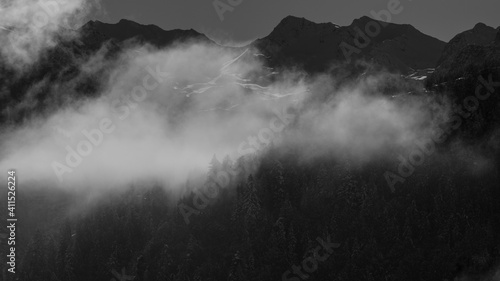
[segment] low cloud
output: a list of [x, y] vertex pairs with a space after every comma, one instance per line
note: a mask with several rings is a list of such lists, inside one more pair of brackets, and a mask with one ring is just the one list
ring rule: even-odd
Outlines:
[[[395, 95], [384, 94], [381, 85], [385, 83], [399, 84], [404, 83], [385, 72], [366, 76], [339, 88], [338, 78], [324, 74], [310, 78], [301, 72], [293, 70], [276, 73], [264, 65], [258, 50], [251, 49], [244, 51], [191, 42], [160, 50], [148, 46], [130, 45], [118, 58], [106, 59], [102, 50], [80, 65], [83, 75], [100, 71], [100, 91], [93, 97], [65, 103], [49, 113], [28, 120], [21, 126], [11, 128], [2, 134], [0, 169], [17, 169], [25, 181], [65, 188], [90, 188], [119, 187], [142, 180], [154, 181], [178, 189], [191, 177], [205, 174], [214, 155], [221, 159], [228, 155], [234, 160], [249, 151], [263, 153], [275, 136], [281, 138], [280, 146], [297, 148], [307, 160], [326, 155], [349, 157], [361, 163], [388, 156], [394, 149], [404, 150], [413, 147], [415, 140], [429, 135], [436, 126], [445, 121], [449, 110], [447, 105], [425, 95], [415, 95], [402, 91]], [[74, 91], [76, 79], [52, 83], [49, 96], [77, 96]], [[29, 107], [35, 96], [21, 105]], [[279, 128], [280, 137], [268, 128]], [[290, 120], [284, 121], [281, 115], [287, 115]], [[281, 121], [283, 126], [270, 123]]]
[[37, 61], [41, 53], [45, 50], [56, 45], [57, 37], [73, 37], [77, 36], [75, 30], [81, 25], [83, 20], [91, 8], [96, 6], [98, 2], [91, 2], [88, 0], [3, 0], [0, 5], [0, 51], [3, 59], [9, 63], [9, 65], [19, 70], [31, 65]]

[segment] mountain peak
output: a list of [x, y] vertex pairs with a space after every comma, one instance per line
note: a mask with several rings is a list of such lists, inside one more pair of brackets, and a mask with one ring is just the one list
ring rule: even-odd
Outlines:
[[391, 26], [392, 28], [396, 28], [400, 30], [404, 30], [408, 31], [408, 30], [421, 32], [416, 29], [416, 28], [409, 24], [398, 24], [389, 22], [385, 22], [371, 18], [371, 17], [365, 15], [361, 17], [356, 19], [351, 23], [350, 27], [356, 26], [361, 28], [362, 30], [365, 29], [368, 24], [372, 22], [376, 22], [380, 24], [384, 23], [384, 26]]
[[485, 45], [491, 43], [495, 37], [498, 30], [492, 27], [480, 22], [475, 25], [473, 29], [465, 31], [456, 35], [449, 43], [454, 43], [461, 42], [465, 44]]
[[317, 23], [309, 20], [303, 17], [298, 17], [289, 15], [282, 20], [280, 22], [276, 27], [275, 29], [278, 28], [302, 27], [306, 27], [317, 26], [324, 28], [327, 27], [332, 27], [336, 28], [340, 27], [340, 26], [331, 22]]
[[140, 29], [144, 31], [150, 30], [148, 31], [152, 32], [165, 32], [165, 30], [164, 30], [159, 27], [155, 25], [151, 24], [146, 25], [138, 23], [134, 21], [126, 19], [122, 19], [117, 23], [114, 25], [119, 26], [122, 28], [133, 28]]
[[372, 21], [376, 21], [376, 20], [369, 17], [365, 15], [364, 15], [359, 18], [353, 20], [352, 24], [355, 24], [353, 23], [358, 22], [365, 23], [365, 24]]
[[139, 24], [131, 20], [125, 19], [120, 19], [118, 23], [128, 23]]
[[91, 20], [89, 21], [82, 26], [81, 28], [88, 28], [93, 27], [104, 24], [103, 22], [96, 20]]
[[142, 24], [140, 24], [134, 21], [126, 19], [120, 19], [118, 23], [116, 24], [121, 25], [129, 25], [142, 26]]
[[282, 27], [295, 26], [302, 25], [310, 25], [315, 24], [315, 23], [308, 20], [302, 17], [302, 18], [294, 16], [289, 15], [282, 20], [281, 21], [278, 25], [277, 28], [281, 26]]
[[453, 61], [455, 56], [457, 56], [466, 46], [470, 45], [483, 46], [487, 46], [497, 41], [498, 35], [497, 36], [498, 30], [481, 22], [479, 22], [471, 29], [458, 34], [450, 40], [447, 44], [440, 60], [439, 59], [439, 64], [446, 62], [449, 63]]
[[480, 22], [478, 23], [474, 26], [473, 30], [484, 29], [491, 29], [493, 28], [481, 22]]
[[273, 40], [283, 42], [289, 42], [297, 40], [302, 36], [308, 36], [320, 34], [325, 34], [337, 30], [339, 26], [330, 22], [326, 23], [316, 23], [308, 20], [304, 18], [300, 18], [295, 16], [287, 16], [276, 26], [268, 37]]

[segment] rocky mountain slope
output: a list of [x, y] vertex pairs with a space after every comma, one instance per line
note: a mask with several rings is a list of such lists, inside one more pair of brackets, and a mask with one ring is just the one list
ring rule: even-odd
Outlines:
[[192, 29], [188, 30], [180, 30], [178, 29], [166, 31], [155, 25], [144, 25], [128, 20], [123, 19], [115, 24], [103, 23], [99, 21], [90, 21], [81, 28], [80, 30], [83, 36], [82, 41], [90, 45], [101, 44], [109, 40], [113, 40], [117, 42], [124, 42], [128, 40], [135, 39], [139, 43], [148, 43], [158, 47], [164, 47], [177, 41], [181, 41], [191, 39], [201, 40], [207, 42], [213, 42], [204, 35]]
[[429, 82], [434, 84], [447, 83], [466, 77], [472, 77], [475, 79], [480, 71], [486, 71], [493, 72], [500, 67], [500, 29], [487, 26], [482, 23], [478, 23], [471, 29], [457, 35], [447, 43], [440, 59], [439, 64]]
[[[320, 71], [324, 70], [333, 63], [342, 63], [359, 58], [374, 62], [390, 69], [406, 73], [414, 69], [430, 68], [435, 66], [444, 48], [444, 42], [422, 33], [410, 25], [380, 22], [365, 16], [353, 21], [351, 25], [343, 27], [330, 23], [317, 24], [302, 18], [289, 16], [281, 21], [279, 25], [267, 36], [258, 40], [254, 44], [262, 49], [266, 54], [272, 58], [272, 62], [277, 65], [289, 64], [301, 66], [308, 70], [315, 71]], [[367, 41], [360, 39], [356, 41], [360, 36], [360, 30]]]
[[454, 56], [464, 48], [468, 45], [474, 45], [485, 46], [490, 44], [494, 41], [496, 36], [498, 32], [495, 28], [488, 26], [482, 23], [478, 23], [471, 29], [458, 34], [449, 41], [446, 45], [441, 57], [438, 62], [439, 64], [443, 63], [446, 59]]

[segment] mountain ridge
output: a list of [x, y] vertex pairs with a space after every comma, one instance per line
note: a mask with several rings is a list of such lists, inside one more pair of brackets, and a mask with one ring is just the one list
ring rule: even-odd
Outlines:
[[476, 24], [473, 28], [462, 32], [456, 35], [447, 43], [439, 61], [437, 65], [441, 65], [451, 58], [458, 55], [461, 50], [468, 45], [473, 45], [486, 46], [494, 42], [496, 37], [498, 33], [498, 30], [485, 24], [480, 22]]
[[99, 45], [109, 40], [115, 40], [119, 42], [123, 42], [134, 39], [142, 42], [149, 43], [158, 47], [164, 47], [176, 41], [180, 41], [190, 39], [195, 39], [207, 42], [215, 43], [203, 34], [198, 32], [193, 29], [185, 30], [180, 29], [166, 30], [152, 24], [145, 25], [126, 19], [120, 19], [116, 24], [108, 23], [104, 23], [96, 20], [88, 22], [79, 29], [83, 34], [82, 41], [93, 41]]
[[[254, 46], [262, 50], [269, 59], [269, 63], [273, 66], [285, 66], [290, 65], [303, 67], [307, 71], [323, 71], [335, 63], [344, 63], [348, 60], [345, 48], [346, 44], [354, 48], [355, 52], [349, 55], [356, 59], [363, 59], [380, 65], [388, 69], [404, 73], [409, 73], [416, 69], [423, 69], [435, 67], [445, 46], [445, 42], [423, 33], [411, 25], [381, 22], [367, 16], [354, 19], [350, 25], [342, 26], [330, 22], [316, 23], [305, 18], [289, 15], [281, 20], [271, 31], [267, 36], [255, 40], [245, 47]], [[105, 23], [98, 21], [90, 21], [81, 28], [84, 35], [84, 41], [88, 41], [92, 46], [92, 41], [97, 42], [93, 45], [100, 45], [104, 42], [111, 39], [121, 42], [133, 39], [143, 42], [147, 42], [159, 47], [163, 47], [176, 41], [192, 38], [199, 39], [205, 42], [215, 43], [205, 35], [192, 29], [186, 30], [176, 29], [167, 31], [155, 25], [143, 25], [127, 19], [122, 19], [115, 23]], [[366, 46], [361, 48], [356, 44], [359, 30], [371, 34], [367, 29], [373, 22], [380, 27], [379, 34], [369, 38], [370, 42]]]
[[[347, 59], [345, 48], [341, 47], [347, 44], [352, 47], [355, 53], [353, 57], [372, 61], [390, 69], [402, 72], [409, 72], [417, 68], [427, 68], [435, 66], [446, 43], [425, 34], [408, 24], [398, 24], [381, 22], [366, 16], [355, 19], [349, 26], [341, 26], [331, 23], [315, 23], [304, 18], [289, 16], [283, 19], [273, 30], [270, 34], [265, 37], [255, 40], [252, 44], [263, 50], [268, 56], [273, 57], [274, 65], [298, 65], [312, 71], [323, 71], [334, 63], [344, 63]], [[358, 36], [360, 29], [370, 41], [365, 47], [359, 47], [355, 40]], [[377, 35], [370, 37], [365, 34], [371, 31], [365, 29], [373, 22], [380, 27]]]

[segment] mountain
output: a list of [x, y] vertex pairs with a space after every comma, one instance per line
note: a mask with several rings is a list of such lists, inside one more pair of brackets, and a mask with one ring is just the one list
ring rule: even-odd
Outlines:
[[[431, 68], [435, 66], [446, 43], [422, 33], [410, 25], [380, 22], [365, 16], [353, 21], [351, 25], [343, 27], [332, 23], [315, 23], [304, 18], [288, 16], [277, 25], [269, 35], [252, 43], [260, 49], [268, 58], [271, 66], [281, 66], [298, 65], [309, 71], [323, 71], [332, 63], [342, 63], [346, 61], [345, 49], [346, 43], [357, 51], [351, 54], [353, 59], [361, 58], [386, 67], [391, 70], [407, 73], [417, 69]], [[152, 44], [158, 47], [164, 47], [176, 41], [187, 40], [191, 38], [210, 43], [214, 43], [204, 35], [193, 30], [176, 30], [166, 31], [154, 25], [143, 25], [127, 20], [121, 20], [115, 24], [109, 24], [96, 21], [91, 21], [82, 27], [83, 41], [86, 45], [98, 47], [104, 42], [112, 39], [118, 42], [122, 42], [132, 39]], [[371, 37], [368, 46], [359, 49], [354, 40], [358, 37], [357, 30], [364, 30], [374, 23], [382, 28], [379, 35]]]
[[458, 34], [449, 41], [446, 45], [443, 52], [438, 64], [441, 64], [450, 58], [457, 55], [463, 48], [469, 45], [473, 45], [484, 46], [488, 45], [494, 42], [496, 35], [497, 37], [498, 32], [495, 28], [488, 26], [482, 23], [478, 23], [471, 29]]
[[[87, 57], [91, 56], [107, 42], [113, 42], [107, 50], [107, 57], [113, 56], [118, 53], [122, 47], [121, 43], [132, 41], [142, 44], [147, 43], [160, 48], [165, 47], [176, 42], [181, 42], [189, 40], [195, 40], [212, 44], [216, 44], [202, 34], [192, 29], [188, 30], [164, 30], [154, 25], [144, 25], [128, 20], [122, 20], [114, 24], [103, 23], [99, 21], [89, 21], [78, 30], [80, 36], [78, 40], [61, 36], [55, 39], [58, 43], [55, 47], [48, 49], [41, 53], [38, 61], [31, 67], [29, 71], [19, 76], [7, 65], [0, 61], [0, 81], [4, 86], [0, 96], [0, 113], [3, 107], [14, 107], [14, 102], [21, 102], [31, 87], [43, 81], [50, 83], [60, 81], [67, 81], [80, 77], [77, 83], [78, 96], [92, 96], [99, 92], [100, 85], [97, 78], [103, 73], [94, 73], [82, 75], [79, 63]], [[36, 92], [41, 96], [39, 104], [32, 110], [22, 111], [16, 115], [25, 116], [46, 108], [47, 103], [57, 107], [58, 103], [44, 100], [44, 93], [46, 89], [42, 88]], [[11, 120], [10, 114], [0, 114], [0, 123]], [[68, 29], [61, 33], [71, 32]]]
[[[409, 24], [398, 24], [381, 22], [365, 16], [355, 20], [349, 26], [341, 26], [331, 23], [316, 23], [303, 18], [288, 16], [279, 23], [268, 36], [254, 41], [250, 45], [258, 48], [262, 54], [252, 54], [265, 57], [267, 65], [272, 68], [298, 66], [311, 73], [324, 71], [334, 64], [341, 65], [358, 58], [406, 75], [415, 80], [425, 80], [439, 63], [433, 82], [438, 84], [444, 81], [461, 77], [465, 68], [471, 65], [500, 65], [499, 58], [500, 30], [479, 23], [472, 29], [458, 34], [447, 44], [435, 38], [424, 34]], [[5, 86], [5, 91], [0, 96], [0, 104], [10, 106], [23, 100], [24, 95], [32, 86], [41, 81], [49, 83], [61, 80], [68, 81], [80, 76], [77, 89], [82, 96], [91, 96], [99, 92], [98, 73], [80, 75], [79, 62], [86, 56], [90, 56], [106, 42], [112, 41], [107, 56], [114, 56], [122, 47], [121, 43], [132, 41], [149, 44], [161, 48], [178, 41], [195, 40], [217, 45], [206, 36], [194, 30], [174, 30], [166, 31], [155, 25], [144, 25], [128, 20], [121, 20], [113, 24], [96, 21], [90, 21], [78, 30], [81, 35], [80, 40], [69, 40], [61, 38], [59, 44], [42, 55], [40, 60], [29, 72], [18, 78], [7, 66], [0, 65], [4, 70], [0, 76], [0, 80]], [[243, 48], [227, 48], [242, 52], [250, 46]], [[11, 119], [0, 115], [0, 122]], [[361, 33], [367, 42], [359, 39]], [[41, 99], [40, 107], [47, 103]], [[39, 89], [42, 96], [45, 89]], [[37, 111], [29, 110], [25, 114]], [[51, 102], [55, 107], [58, 103]], [[271, 74], [279, 71], [272, 70]]]
[[396, 67], [404, 71], [404, 67], [414, 69], [422, 69], [435, 67], [446, 43], [432, 37], [424, 34], [409, 24], [395, 24], [378, 21], [365, 16], [354, 21], [348, 28], [352, 31], [356, 28], [364, 30], [375, 22], [382, 26], [380, 34], [370, 38], [371, 42], [367, 48], [363, 49], [365, 58], [373, 58], [374, 61], [389, 67]]
[[128, 40], [134, 39], [141, 43], [148, 43], [158, 47], [164, 47], [177, 41], [182, 41], [192, 39], [203, 41], [209, 43], [214, 43], [204, 35], [192, 29], [188, 30], [180, 30], [178, 29], [166, 31], [155, 25], [143, 25], [129, 20], [121, 19], [118, 23], [114, 24], [103, 23], [99, 21], [90, 21], [81, 28], [80, 30], [82, 34], [82, 41], [87, 45], [96, 47], [109, 40], [113, 40], [117, 42], [124, 42]]
[[342, 53], [338, 51], [338, 47], [342, 40], [344, 35], [339, 26], [331, 23], [316, 24], [303, 18], [298, 18], [290, 16], [282, 20], [266, 38], [256, 40], [253, 44], [263, 51], [266, 56], [270, 57], [270, 61], [273, 66], [283, 65], [298, 64], [306, 68], [311, 69], [321, 68], [326, 60], [340, 60]]
[[496, 71], [500, 65], [500, 48], [497, 47], [500, 43], [500, 28], [495, 29], [482, 23], [478, 23], [471, 29], [461, 33], [452, 38], [446, 45], [442, 55], [439, 60], [439, 64], [431, 79], [433, 84], [450, 83], [455, 83], [455, 79], [461, 79], [466, 77], [470, 77], [474, 80], [480, 72], [487, 71], [491, 72]]
[[[299, 65], [310, 71], [323, 71], [332, 63], [342, 63], [346, 61], [346, 45], [354, 51], [351, 58], [361, 58], [372, 61], [393, 70], [404, 72], [409, 72], [413, 69], [431, 68], [435, 66], [446, 43], [422, 33], [410, 25], [387, 23], [378, 21], [365, 16], [353, 21], [351, 25], [343, 27], [330, 23], [315, 23], [302, 18], [288, 16], [280, 22], [276, 28], [267, 36], [254, 42], [266, 55], [271, 57], [272, 62], [276, 65]], [[365, 34], [368, 26], [377, 26], [381, 28], [379, 34], [372, 37], [367, 36], [368, 42], [365, 47], [356, 45], [355, 41], [358, 37], [358, 30], [362, 30]]]
[[[500, 81], [500, 40], [499, 30], [487, 26], [479, 22], [470, 30], [461, 33], [455, 36], [446, 46], [440, 61], [439, 65], [426, 81], [426, 88], [435, 92], [448, 93], [459, 103], [466, 102], [469, 97], [473, 94], [478, 95], [478, 90], [485, 90], [477, 86], [482, 86], [481, 81]], [[488, 100], [480, 103], [472, 116], [467, 119], [462, 127], [465, 128], [474, 128], [474, 133], [469, 132], [470, 136], [474, 135], [477, 136], [480, 132], [486, 134], [495, 126], [496, 120], [500, 120], [500, 109], [497, 95], [491, 95]]]

